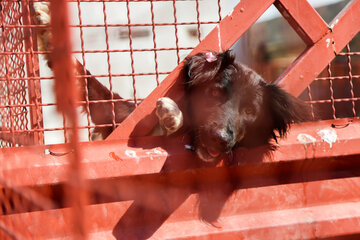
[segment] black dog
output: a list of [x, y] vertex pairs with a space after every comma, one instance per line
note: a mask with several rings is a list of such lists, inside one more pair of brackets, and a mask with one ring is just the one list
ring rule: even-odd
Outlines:
[[311, 120], [309, 107], [299, 100], [282, 90], [276, 85], [267, 83], [255, 72], [247, 67], [234, 61], [234, 56], [228, 51], [222, 53], [211, 52], [198, 54], [188, 58], [186, 67], [187, 77], [187, 96], [189, 104], [188, 118], [193, 120], [189, 123], [192, 133], [196, 152], [199, 158], [207, 162], [213, 162], [230, 152], [237, 146], [251, 148], [263, 145], [271, 145], [272, 138], [276, 141], [278, 137], [284, 137], [289, 129], [291, 123]]

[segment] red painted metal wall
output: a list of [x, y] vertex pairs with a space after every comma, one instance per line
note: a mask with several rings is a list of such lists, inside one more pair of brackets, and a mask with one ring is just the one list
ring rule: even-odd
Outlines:
[[[1, 1], [1, 71], [0, 82], [1, 150], [0, 197], [1, 201], [0, 234], [2, 239], [86, 238], [93, 239], [264, 239], [360, 239], [360, 233], [360, 170], [359, 166], [360, 154], [359, 90], [357, 86], [359, 79], [354, 64], [360, 53], [351, 49], [349, 43], [360, 31], [360, 0], [352, 0], [328, 25], [307, 1], [271, 0], [241, 0], [225, 18], [221, 13], [221, 1], [216, 1], [218, 11], [214, 19], [202, 20], [200, 1], [194, 1], [195, 22], [178, 22], [180, 0], [126, 1], [85, 1], [101, 5], [103, 24], [83, 23], [82, 1], [71, 2], [78, 7], [78, 24], [70, 24], [67, 2], [62, 0], [51, 0], [52, 32], [54, 37], [53, 62], [54, 77], [40, 75], [38, 55], [48, 54], [37, 50], [36, 31], [50, 26], [35, 25], [32, 18], [34, 14], [31, 1], [9, 1]], [[235, 158], [241, 158], [242, 165], [229, 167], [224, 166], [197, 168], [194, 163], [194, 154], [184, 148], [190, 142], [187, 136], [169, 137], [145, 137], [157, 122], [153, 112], [156, 100], [167, 95], [181, 104], [183, 94], [181, 71], [183, 65], [180, 54], [184, 51], [191, 54], [207, 50], [223, 51], [229, 49], [273, 3], [308, 47], [279, 78], [276, 83], [297, 97], [305, 90], [309, 104], [329, 104], [333, 119], [294, 125], [288, 137], [279, 142], [279, 148], [272, 155], [264, 154], [265, 149], [238, 149], [233, 153]], [[107, 125], [117, 127], [106, 141], [79, 143], [79, 130], [84, 129], [89, 133], [95, 126], [89, 121], [89, 108], [85, 111], [87, 123], [80, 123], [76, 112], [77, 100], [72, 55], [78, 53], [85, 67], [87, 53], [106, 54], [108, 73], [93, 75], [99, 78], [106, 77], [111, 90], [116, 77], [131, 77], [134, 98], [125, 100], [141, 103], [124, 122]], [[84, 46], [83, 31], [87, 28], [103, 28], [105, 33], [105, 49], [86, 50]], [[199, 45], [191, 47], [182, 47], [178, 30], [183, 24], [196, 26]], [[129, 48], [118, 50], [112, 49], [109, 40], [112, 27], [125, 27]], [[154, 55], [154, 72], [135, 72], [136, 53], [151, 51]], [[54, 105], [62, 113], [64, 125], [58, 127], [46, 127], [47, 122], [43, 117], [43, 108]], [[137, 76], [151, 76], [157, 86], [146, 99], [137, 97]], [[162, 48], [156, 35], [156, 27], [173, 26], [175, 48]], [[116, 66], [110, 62], [111, 53], [129, 53], [131, 73], [115, 73]], [[151, 48], [134, 46], [135, 28], [150, 27], [153, 40]], [[151, 18], [149, 23], [132, 23], [133, 3], [148, 5]], [[173, 51], [178, 65], [173, 71], [161, 72], [159, 64], [162, 51]], [[124, 4], [127, 23], [113, 23], [109, 17], [109, 4]], [[168, 4], [172, 7], [173, 21], [163, 23], [156, 22], [156, 4]], [[49, 80], [54, 81], [56, 102], [42, 102], [40, 84]], [[63, 131], [64, 144], [44, 145], [44, 136], [50, 131]], [[312, 93], [315, 82], [326, 82], [331, 97], [319, 100]], [[342, 58], [346, 65], [346, 75], [334, 76], [331, 67], [334, 58]], [[338, 97], [334, 92], [337, 80], [348, 81], [349, 97]], [[81, 50], [71, 50], [71, 30], [80, 30]], [[337, 118], [342, 102], [350, 103], [352, 118]], [[216, 27], [205, 37], [200, 28], [208, 23]], [[326, 68], [328, 76], [318, 75]]]

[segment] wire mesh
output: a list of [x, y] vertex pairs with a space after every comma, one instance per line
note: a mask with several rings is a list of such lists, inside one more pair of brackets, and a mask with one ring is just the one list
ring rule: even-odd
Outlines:
[[360, 57], [359, 38], [359, 34], [336, 56], [336, 57], [318, 77], [314, 79], [314, 81], [301, 96], [302, 98], [307, 100], [316, 110], [319, 119], [355, 118], [360, 116], [360, 80], [359, 63]]
[[[0, 68], [2, 78], [0, 88], [0, 110], [1, 132], [2, 140], [0, 140], [0, 147], [6, 147], [17, 146], [17, 133], [24, 131], [29, 130], [29, 122], [27, 92], [27, 83], [24, 79], [25, 75], [25, 58], [23, 37], [24, 39], [23, 31], [19, 28], [6, 28], [7, 25], [22, 25], [22, 15], [21, 4], [14, 2], [1, 2], [1, 22], [2, 26], [1, 33], [1, 49]], [[12, 53], [21, 53], [19, 54], [10, 54]]]

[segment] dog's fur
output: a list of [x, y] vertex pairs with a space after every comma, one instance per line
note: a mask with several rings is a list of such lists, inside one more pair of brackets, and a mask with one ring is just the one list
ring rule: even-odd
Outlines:
[[[184, 113], [188, 121], [185, 125], [193, 136], [193, 143], [197, 154], [200, 159], [207, 162], [215, 162], [238, 146], [249, 148], [265, 145], [271, 145], [272, 139], [276, 141], [278, 137], [284, 137], [289, 129], [291, 123], [304, 121], [310, 119], [308, 108], [304, 103], [285, 92], [275, 85], [267, 83], [257, 74], [246, 66], [236, 63], [230, 51], [222, 53], [209, 52], [197, 54], [186, 59], [185, 79], [186, 93], [188, 108]], [[94, 103], [98, 100], [122, 100], [118, 94], [112, 93], [95, 78], [75, 59], [76, 74], [87, 77], [80, 77], [80, 84], [82, 100], [88, 102], [83, 108], [90, 113], [91, 120], [97, 125], [120, 123], [135, 109], [134, 103], [123, 101]], [[156, 109], [163, 135], [169, 135], [179, 130], [183, 124], [183, 116], [175, 102], [168, 98], [160, 98], [156, 105]], [[42, 24], [47, 24], [51, 21], [48, 12], [48, 4], [34, 3], [36, 14], [35, 22]], [[38, 33], [40, 41], [40, 49], [44, 51], [51, 50], [50, 40], [51, 34], [48, 30], [41, 29]], [[113, 131], [113, 127], [96, 127], [93, 132], [92, 139], [104, 139]], [[51, 68], [51, 56], [46, 55], [45, 58]]]
[[239, 146], [250, 148], [271, 143], [272, 139], [276, 141], [278, 137], [284, 137], [289, 129], [291, 123], [309, 120], [311, 115], [308, 107], [301, 101], [282, 90], [276, 85], [267, 83], [256, 73], [247, 67], [236, 62], [229, 50], [223, 53], [210, 52], [213, 60], [209, 61], [207, 54], [201, 53], [188, 58], [186, 67], [187, 79], [187, 95], [189, 106], [190, 123], [197, 155], [204, 161], [212, 162]]

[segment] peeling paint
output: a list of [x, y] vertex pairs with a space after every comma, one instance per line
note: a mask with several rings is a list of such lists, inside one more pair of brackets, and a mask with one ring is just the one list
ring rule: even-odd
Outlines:
[[300, 133], [299, 135], [298, 133], [297, 140], [304, 145], [306, 151], [307, 147], [307, 144], [313, 144], [311, 145], [315, 146], [316, 138], [315, 138], [312, 136], [308, 134], [302, 133]]
[[154, 150], [153, 148], [153, 152], [160, 155], [165, 155], [163, 154], [167, 155], [167, 152], [159, 150], [160, 149], [155, 148]]
[[152, 152], [147, 152], [145, 153], [149, 156], [150, 160], [154, 160], [152, 154]]
[[136, 161], [136, 163], [139, 163], [140, 160], [135, 151], [131, 150], [126, 150], [125, 153], [128, 157], [134, 158]]
[[336, 130], [327, 128], [326, 128], [317, 132], [317, 133], [325, 143], [326, 141], [330, 146], [330, 148], [332, 148], [332, 144], [336, 142], [337, 138], [337, 135]]
[[168, 153], [166, 151], [162, 151], [161, 148], [154, 148], [156, 149], [152, 149], [152, 151], [150, 151], [146, 152], [146, 153], [150, 159], [150, 160], [154, 160], [154, 157], [163, 156], [168, 156]]
[[329, 38], [326, 39], [327, 47], [328, 49], [331, 43], [331, 39]]

